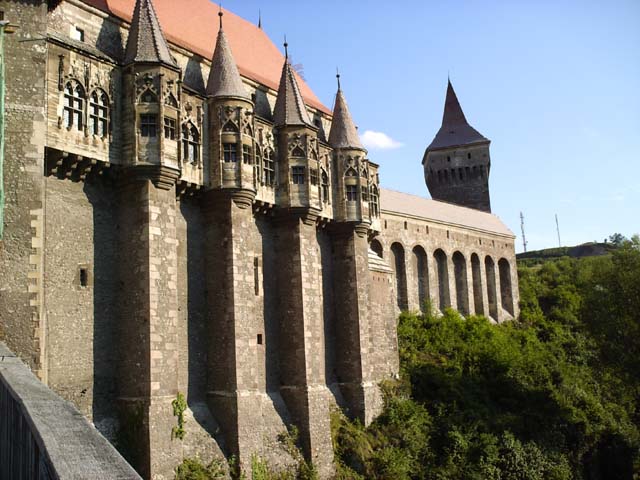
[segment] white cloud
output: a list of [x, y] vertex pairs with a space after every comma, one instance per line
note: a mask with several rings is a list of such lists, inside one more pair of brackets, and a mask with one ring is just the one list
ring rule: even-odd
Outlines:
[[386, 134], [382, 132], [378, 132], [370, 130], [366, 130], [361, 136], [361, 139], [365, 147], [372, 149], [378, 149], [382, 150], [389, 149], [395, 149], [403, 146], [403, 144], [393, 139]]

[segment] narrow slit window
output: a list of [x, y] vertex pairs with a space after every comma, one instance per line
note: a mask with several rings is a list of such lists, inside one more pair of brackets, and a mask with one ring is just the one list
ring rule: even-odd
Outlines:
[[79, 282], [81, 287], [87, 287], [88, 285], [88, 272], [87, 268], [82, 267], [79, 271]]

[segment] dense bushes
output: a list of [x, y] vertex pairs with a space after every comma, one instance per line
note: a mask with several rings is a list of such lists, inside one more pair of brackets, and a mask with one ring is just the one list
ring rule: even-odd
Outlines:
[[496, 326], [482, 317], [462, 318], [450, 309], [441, 316], [402, 313], [398, 330], [403, 381], [394, 386], [386, 385], [386, 406], [383, 414], [366, 429], [336, 413], [333, 420], [334, 438], [340, 478], [429, 479], [579, 479], [590, 480], [629, 479], [638, 474], [640, 366], [640, 240], [636, 237], [607, 256], [576, 260], [565, 258], [533, 268], [523, 267], [519, 270], [522, 314], [519, 320]]

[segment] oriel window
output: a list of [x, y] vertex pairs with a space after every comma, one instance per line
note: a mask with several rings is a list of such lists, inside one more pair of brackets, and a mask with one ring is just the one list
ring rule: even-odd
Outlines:
[[318, 183], [318, 170], [313, 168], [310, 168], [310, 181], [312, 185], [317, 185]]
[[67, 128], [75, 127], [76, 129], [81, 131], [83, 128], [84, 105], [85, 97], [84, 91], [81, 85], [68, 82], [65, 87], [64, 94], [64, 102], [63, 117], [64, 123]]
[[140, 114], [140, 133], [142, 137], [157, 137], [157, 116], [153, 114]]
[[171, 140], [175, 140], [176, 132], [176, 120], [172, 118], [166, 117], [164, 117], [164, 137], [167, 139]]
[[223, 159], [225, 163], [237, 162], [237, 145], [234, 143], [223, 143]]
[[98, 90], [91, 93], [89, 108], [90, 115], [89, 116], [89, 122], [90, 132], [94, 135], [102, 137], [106, 136], [108, 132], [108, 98], [105, 92]]
[[199, 156], [199, 146], [200, 144], [199, 133], [196, 127], [190, 123], [185, 123], [182, 127], [183, 160], [187, 161], [193, 164], [197, 163]]
[[243, 153], [243, 163], [248, 165], [252, 164], [252, 151], [251, 147], [247, 145], [243, 145], [242, 147]]
[[292, 183], [300, 185], [305, 183], [305, 167], [303, 166], [293, 166], [292, 169]]
[[358, 200], [357, 185], [346, 185], [346, 195], [347, 201], [352, 201], [354, 202]]
[[273, 151], [267, 147], [264, 152], [263, 160], [264, 170], [264, 183], [270, 186], [274, 185], [275, 181], [275, 167], [273, 157]]

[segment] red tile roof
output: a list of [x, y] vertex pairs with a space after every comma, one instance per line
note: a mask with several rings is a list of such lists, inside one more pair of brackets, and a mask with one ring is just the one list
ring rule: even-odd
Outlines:
[[[187, 49], [211, 61], [218, 31], [218, 15], [219, 7], [209, 0], [152, 0], [165, 36], [168, 41]], [[284, 57], [262, 29], [227, 10], [223, 8], [224, 16], [224, 29], [240, 72], [244, 76], [271, 88], [277, 91]], [[87, 4], [128, 22], [131, 22], [135, 0], [81, 0]], [[331, 115], [331, 110], [324, 106], [305, 82], [296, 74], [302, 95], [307, 104]]]

